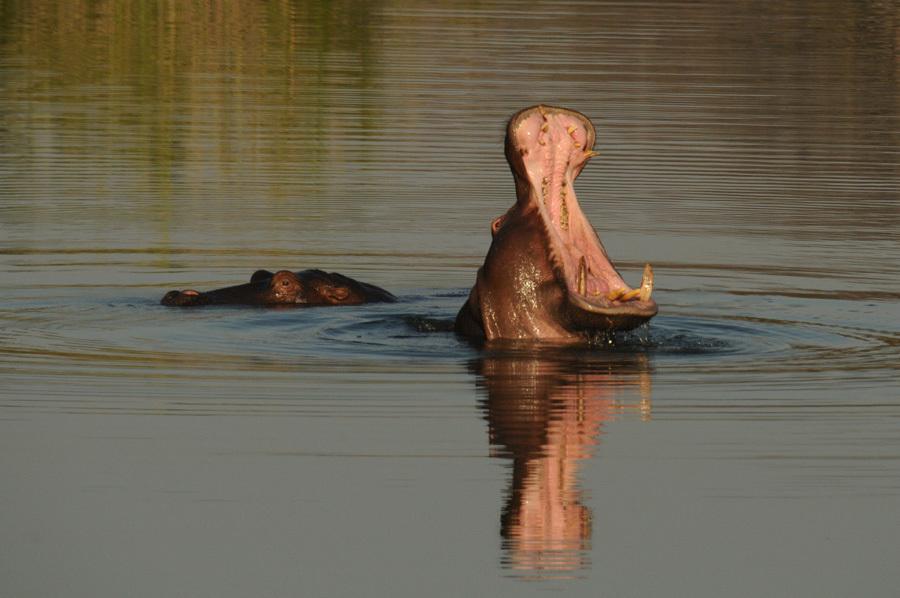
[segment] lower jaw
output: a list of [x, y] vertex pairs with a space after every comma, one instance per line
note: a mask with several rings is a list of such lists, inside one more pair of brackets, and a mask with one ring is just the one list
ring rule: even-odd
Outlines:
[[640, 286], [634, 289], [630, 289], [626, 287], [613, 289], [605, 293], [597, 291], [588, 292], [588, 276], [584, 256], [580, 260], [578, 271], [574, 283], [568, 291], [577, 294], [590, 303], [601, 301], [596, 305], [601, 308], [607, 306], [607, 302], [612, 306], [622, 306], [634, 301], [649, 302], [653, 288], [653, 272], [649, 263], [645, 265]]

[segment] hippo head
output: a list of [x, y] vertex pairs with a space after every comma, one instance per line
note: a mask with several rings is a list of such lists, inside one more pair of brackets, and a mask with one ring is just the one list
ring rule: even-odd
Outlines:
[[395, 297], [381, 288], [354, 280], [338, 273], [329, 273], [316, 269], [295, 272], [284, 270], [274, 273], [264, 270], [255, 271], [248, 283], [205, 292], [191, 290], [167, 292], [160, 303], [167, 306], [189, 307], [216, 304], [272, 305], [331, 305], [365, 303], [379, 301], [396, 301]]
[[[308, 270], [296, 273], [286, 270], [281, 270], [272, 275], [268, 282], [268, 286], [264, 294], [264, 299], [259, 303], [276, 304], [304, 304], [317, 305], [326, 304], [357, 303], [362, 302], [353, 294], [351, 289], [339, 279], [337, 273], [329, 274], [319, 270]], [[259, 276], [259, 272], [253, 275]]]
[[504, 151], [515, 181], [517, 201], [506, 214], [492, 223], [493, 240], [468, 301], [457, 316], [456, 330], [465, 335], [488, 339], [578, 339], [612, 331], [633, 329], [648, 321], [657, 313], [657, 305], [650, 297], [653, 281], [649, 264], [645, 269], [641, 285], [635, 290], [626, 284], [612, 264], [599, 238], [578, 204], [572, 183], [591, 157], [598, 154], [593, 149], [596, 134], [592, 123], [580, 113], [562, 108], [535, 106], [515, 114], [508, 123]]

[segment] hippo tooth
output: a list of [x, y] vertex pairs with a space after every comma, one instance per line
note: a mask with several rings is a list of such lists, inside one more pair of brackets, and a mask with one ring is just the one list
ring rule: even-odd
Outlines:
[[574, 142], [573, 146], [577, 148], [582, 146], [581, 145], [579, 142], [578, 142]]
[[[549, 126], [550, 125], [546, 122], [545, 121], [541, 128], [541, 132], [547, 132]], [[545, 119], [546, 121], [546, 118]]]
[[571, 125], [566, 129], [567, 133], [571, 135], [572, 134], [577, 130], [577, 126], [573, 125]]
[[645, 301], [649, 300], [653, 289], [653, 271], [649, 263], [647, 263], [644, 268], [640, 290], [639, 296], [641, 301]]
[[586, 296], [587, 274], [585, 257], [581, 256], [579, 263], [579, 267], [577, 281], [577, 288], [579, 295]]
[[599, 152], [598, 152], [591, 150], [585, 150], [584, 152], [585, 158], [590, 158], [594, 156], [599, 155]]
[[653, 287], [653, 274], [652, 269], [649, 264], [646, 264], [643, 274], [641, 286], [637, 289], [632, 290], [627, 292], [623, 289], [618, 289], [610, 292], [605, 295], [606, 298], [611, 300], [628, 301], [638, 298], [642, 301], [648, 301], [651, 295]]
[[[560, 216], [560, 228], [564, 230], [568, 230], [569, 220], [569, 216], [568, 209], [566, 201], [566, 194], [564, 188], [560, 194], [561, 201]], [[584, 258], [582, 256], [582, 267], [584, 263]]]

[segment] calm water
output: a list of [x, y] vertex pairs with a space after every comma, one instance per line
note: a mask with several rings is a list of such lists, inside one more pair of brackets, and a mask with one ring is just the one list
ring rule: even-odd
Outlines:
[[[0, 592], [12, 596], [320, 596], [731, 595], [894, 595], [900, 579], [900, 8], [896, 2], [467, 2], [113, 2], [0, 0]], [[646, 260], [654, 266], [660, 312], [649, 328], [596, 347], [472, 347], [447, 331], [490, 244], [489, 223], [514, 201], [501, 141], [509, 114], [540, 101], [577, 109], [595, 121], [600, 153], [577, 181], [579, 200], [623, 275], [635, 285]], [[255, 268], [328, 268], [388, 288], [403, 299], [399, 304], [275, 311], [243, 308], [176, 310], [157, 305], [170, 288], [208, 289], [243, 282]]]

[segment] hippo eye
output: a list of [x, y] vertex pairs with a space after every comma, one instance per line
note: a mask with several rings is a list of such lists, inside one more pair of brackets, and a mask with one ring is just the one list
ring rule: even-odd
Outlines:
[[283, 280], [281, 283], [282, 286], [285, 287], [289, 286], [289, 284], [290, 284], [288, 280]]

